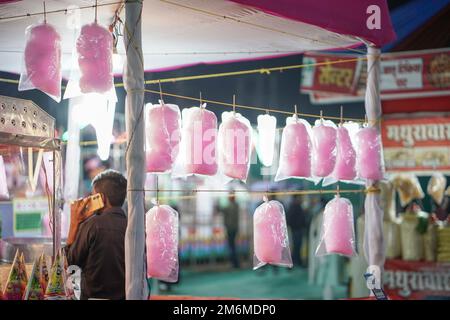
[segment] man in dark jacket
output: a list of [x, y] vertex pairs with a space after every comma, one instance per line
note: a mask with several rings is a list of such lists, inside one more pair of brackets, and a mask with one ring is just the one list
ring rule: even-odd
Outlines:
[[125, 253], [124, 246], [127, 218], [122, 208], [126, 195], [127, 181], [121, 173], [111, 170], [106, 170], [95, 177], [92, 182], [93, 194], [99, 193], [102, 197], [105, 206], [87, 219], [84, 212], [87, 203], [86, 199], [75, 203], [71, 209], [71, 225], [67, 242], [67, 257], [69, 265], [75, 265], [81, 268], [81, 299], [111, 299], [116, 300], [125, 299]]

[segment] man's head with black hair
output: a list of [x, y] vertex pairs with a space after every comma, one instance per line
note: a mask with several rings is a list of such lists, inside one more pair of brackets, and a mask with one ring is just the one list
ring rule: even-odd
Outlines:
[[103, 194], [104, 199], [105, 203], [105, 207], [121, 207], [126, 199], [127, 182], [126, 178], [119, 172], [114, 170], [109, 169], [100, 173], [93, 179], [92, 184], [94, 193], [98, 193]]

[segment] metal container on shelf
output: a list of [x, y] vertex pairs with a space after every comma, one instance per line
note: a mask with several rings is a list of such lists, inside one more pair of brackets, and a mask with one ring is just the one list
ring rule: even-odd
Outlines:
[[52, 239], [46, 238], [11, 238], [7, 239], [0, 239], [0, 262], [9, 264], [13, 262], [16, 251], [18, 250], [24, 254], [25, 262], [27, 263], [31, 263], [38, 257], [43, 253], [46, 255], [51, 256], [53, 246]]

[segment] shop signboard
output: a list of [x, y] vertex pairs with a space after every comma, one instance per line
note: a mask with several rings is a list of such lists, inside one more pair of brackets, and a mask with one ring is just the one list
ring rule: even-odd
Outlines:
[[386, 260], [383, 278], [384, 289], [390, 299], [405, 299], [412, 300], [443, 299], [450, 300], [450, 263], [420, 262], [415, 261], [393, 260]]
[[[354, 56], [338, 55], [326, 55], [316, 54], [314, 55], [305, 55], [303, 59], [303, 64], [313, 64], [316, 66], [305, 68], [302, 74], [302, 92], [308, 92], [313, 91], [356, 95], [357, 86], [360, 76], [360, 69], [362, 65], [361, 60], [356, 59]], [[336, 61], [341, 61], [338, 63], [333, 63]]]
[[[450, 96], [450, 48], [383, 54], [381, 62], [380, 87], [382, 100], [422, 97], [441, 96]], [[304, 64], [318, 63], [318, 65], [304, 68], [302, 72], [301, 92], [310, 94], [312, 103], [335, 103], [363, 101], [366, 87], [367, 67], [366, 61], [355, 55], [319, 54], [304, 54]], [[325, 65], [325, 61], [346, 61], [341, 63]], [[359, 60], [353, 61], [349, 60], [359, 58]]]
[[42, 217], [47, 214], [48, 210], [48, 198], [18, 198], [13, 200], [13, 233], [15, 237], [30, 237], [41, 236], [42, 232]]
[[440, 171], [446, 173], [450, 173], [450, 116], [445, 116], [421, 117], [415, 118], [406, 116], [401, 118], [384, 119], [382, 122], [382, 132], [383, 148], [386, 172], [397, 172], [412, 171], [419, 175], [428, 175], [434, 171]]

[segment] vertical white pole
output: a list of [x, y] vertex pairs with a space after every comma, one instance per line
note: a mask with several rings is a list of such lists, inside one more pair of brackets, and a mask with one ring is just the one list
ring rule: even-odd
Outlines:
[[[370, 269], [374, 275], [377, 283], [382, 286], [382, 275], [385, 258], [385, 249], [383, 235], [383, 211], [380, 205], [380, 194], [371, 192], [367, 194], [365, 201], [365, 222], [364, 245], [364, 251], [365, 257]], [[376, 126], [380, 131], [380, 120], [382, 115], [380, 93], [380, 49], [372, 46], [368, 46], [367, 82], [366, 87], [365, 105], [368, 121], [370, 126]], [[367, 181], [367, 188], [376, 185], [379, 181]], [[381, 163], [384, 163], [383, 158], [383, 154], [381, 153]]]
[[124, 31], [124, 39], [126, 51], [126, 63], [124, 72], [125, 88], [127, 92], [126, 101], [126, 124], [127, 140], [126, 162], [128, 178], [128, 189], [127, 193], [128, 207], [128, 223], [125, 240], [126, 295], [127, 300], [138, 300], [147, 299], [148, 291], [146, 279], [145, 248], [144, 184], [145, 170], [144, 139], [144, 117], [143, 113], [144, 103], [144, 70], [141, 37], [141, 22], [143, 1], [126, 2], [126, 17]]

